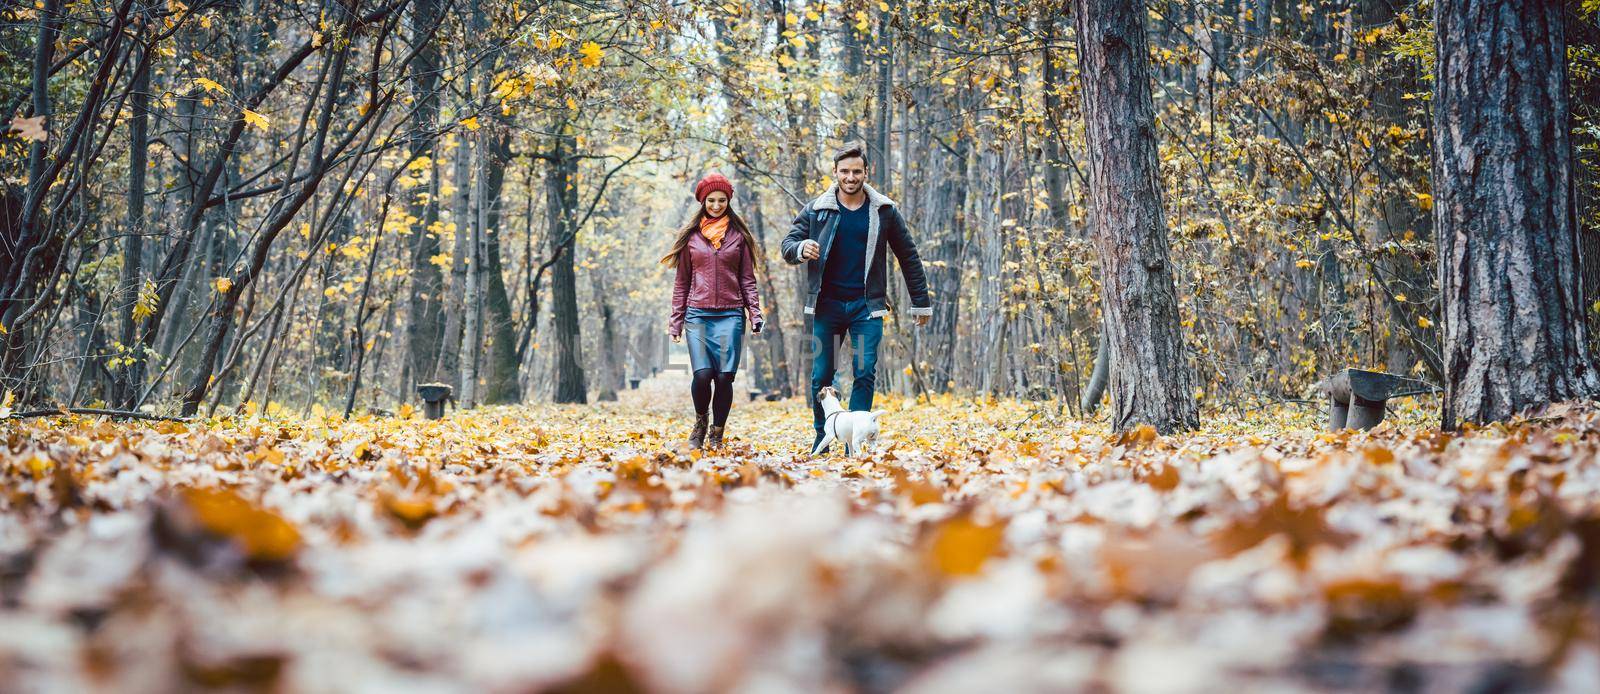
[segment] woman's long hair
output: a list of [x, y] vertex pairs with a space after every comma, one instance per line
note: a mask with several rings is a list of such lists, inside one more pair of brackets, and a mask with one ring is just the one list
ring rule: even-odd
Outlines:
[[[660, 261], [664, 265], [676, 268], [680, 255], [686, 247], [691, 234], [696, 233], [707, 214], [703, 202], [701, 208], [685, 226], [680, 229], [670, 250]], [[730, 202], [724, 213], [728, 219], [730, 228], [742, 236], [746, 251], [751, 257], [755, 268], [759, 271], [764, 270], [764, 259], [754, 237], [740, 216], [735, 213]]]

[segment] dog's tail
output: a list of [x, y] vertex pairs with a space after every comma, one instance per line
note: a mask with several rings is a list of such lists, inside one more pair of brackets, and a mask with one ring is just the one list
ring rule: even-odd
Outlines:
[[887, 410], [880, 410], [871, 411], [869, 414], [872, 421], [876, 421], [879, 417], [887, 412]]

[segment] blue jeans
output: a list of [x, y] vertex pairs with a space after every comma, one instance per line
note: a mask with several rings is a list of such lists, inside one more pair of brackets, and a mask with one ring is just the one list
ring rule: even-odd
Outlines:
[[817, 393], [822, 387], [834, 385], [838, 345], [846, 333], [851, 337], [853, 380], [848, 409], [852, 411], [865, 411], [871, 409], [875, 391], [875, 371], [879, 347], [883, 333], [883, 318], [872, 318], [865, 298], [845, 300], [819, 298], [816, 303], [812, 333], [812, 347], [814, 351], [810, 396], [814, 417], [814, 428], [820, 440], [825, 418]]

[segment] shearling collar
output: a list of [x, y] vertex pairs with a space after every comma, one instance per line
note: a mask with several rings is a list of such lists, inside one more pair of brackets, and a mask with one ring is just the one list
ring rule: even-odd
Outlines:
[[[839, 207], [837, 198], [838, 184], [834, 183], [812, 202], [813, 209], [820, 210], [824, 209], [838, 211]], [[898, 204], [893, 200], [877, 191], [871, 186], [864, 183], [863, 188], [866, 193], [870, 207], [875, 210], [884, 206], [894, 207]]]

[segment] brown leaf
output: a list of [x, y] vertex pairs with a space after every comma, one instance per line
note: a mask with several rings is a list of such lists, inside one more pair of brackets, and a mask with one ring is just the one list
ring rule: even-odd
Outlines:
[[1322, 508], [1292, 508], [1286, 494], [1280, 494], [1275, 501], [1254, 513], [1213, 534], [1211, 540], [1218, 550], [1230, 556], [1254, 547], [1270, 537], [1283, 534], [1290, 542], [1292, 557], [1303, 567], [1313, 548], [1319, 545], [1344, 546], [1352, 539], [1330, 527], [1324, 519]]
[[1351, 578], [1324, 585], [1323, 592], [1328, 605], [1328, 621], [1325, 629], [1328, 635], [1337, 638], [1350, 638], [1368, 633], [1394, 630], [1410, 623], [1417, 614], [1419, 600], [1408, 594], [1398, 580], [1391, 578]]
[[942, 502], [944, 495], [942, 489], [922, 479], [913, 479], [902, 467], [894, 466], [889, 469], [897, 491], [903, 496], [909, 498], [914, 505], [919, 505]]
[[1177, 467], [1160, 461], [1150, 463], [1147, 467], [1141, 468], [1136, 472], [1136, 478], [1153, 488], [1159, 491], [1167, 492], [1177, 488], [1181, 483], [1182, 477]]
[[41, 115], [30, 118], [16, 117], [11, 121], [10, 128], [18, 137], [29, 141], [40, 142], [47, 140], [48, 134], [45, 128], [46, 117]]

